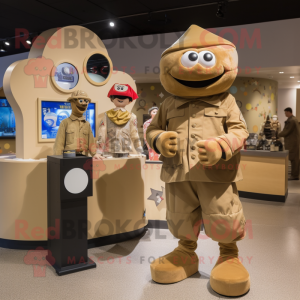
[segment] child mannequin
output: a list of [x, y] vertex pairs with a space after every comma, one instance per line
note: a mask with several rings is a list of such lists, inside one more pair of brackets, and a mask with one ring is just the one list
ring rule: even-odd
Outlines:
[[156, 114], [158, 110], [158, 107], [154, 106], [148, 110], [148, 114], [152, 117], [150, 119], [145, 122], [143, 126], [144, 138], [146, 144], [149, 152], [149, 160], [153, 161], [157, 161], [159, 158], [159, 154], [156, 153], [149, 145], [146, 139], [146, 132], [148, 127], [152, 121]]
[[138, 134], [137, 125], [137, 120], [136, 115], [127, 111], [125, 107], [134, 100], [138, 98], [137, 94], [135, 92], [128, 84], [114, 84], [108, 94], [108, 96], [114, 104], [115, 108], [111, 109], [100, 116], [100, 123], [98, 141], [97, 153], [103, 158], [111, 156], [116, 158], [121, 157], [128, 157], [128, 155], [134, 153], [133, 146], [138, 154], [142, 154], [143, 149], [142, 149]]

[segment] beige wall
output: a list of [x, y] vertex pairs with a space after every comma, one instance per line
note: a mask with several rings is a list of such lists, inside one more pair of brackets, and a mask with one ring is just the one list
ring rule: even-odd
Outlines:
[[255, 78], [241, 77], [237, 77], [230, 89], [228, 90], [235, 98], [241, 106], [241, 110], [247, 124], [249, 132], [254, 133], [258, 132], [260, 129], [261, 124], [262, 124], [268, 115], [270, 116], [277, 114], [277, 108], [278, 86], [277, 82], [273, 80], [267, 79]]

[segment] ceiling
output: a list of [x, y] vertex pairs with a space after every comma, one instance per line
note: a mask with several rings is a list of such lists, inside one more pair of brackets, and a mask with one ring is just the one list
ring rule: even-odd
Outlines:
[[[16, 36], [16, 29], [25, 28], [28, 32], [36, 35], [47, 29], [72, 25], [82, 25], [93, 31], [102, 39], [125, 37], [163, 33], [185, 31], [192, 24], [197, 24], [204, 28], [211, 28], [273, 21], [300, 17], [300, 5], [299, 0], [286, 0], [282, 2], [283, 6], [273, 1], [249, 0], [229, 0], [225, 19], [216, 18], [217, 6], [217, 1], [207, 0], [150, 0], [54, 0], [0, 0], [0, 40]], [[16, 50], [13, 38], [7, 52], [0, 52], [0, 56], [9, 55], [29, 51], [23, 46]], [[109, 26], [110, 21], [116, 22], [114, 27]], [[166, 24], [160, 21], [165, 20], [165, 13], [168, 21]], [[149, 13], [151, 13], [151, 22], [149, 22]]]

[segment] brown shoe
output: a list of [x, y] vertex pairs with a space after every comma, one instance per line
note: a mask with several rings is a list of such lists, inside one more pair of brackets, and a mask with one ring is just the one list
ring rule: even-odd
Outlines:
[[225, 244], [219, 242], [220, 250], [220, 256], [218, 260], [211, 273], [210, 280], [210, 284], [213, 290], [219, 294], [226, 296], [239, 296], [243, 295], [249, 291], [250, 287], [250, 276], [248, 272], [241, 262], [238, 258], [238, 249], [235, 242]]
[[187, 278], [199, 271], [198, 270], [199, 260], [196, 253], [192, 250], [196, 249], [197, 244], [195, 241], [195, 247], [190, 247], [190, 241], [187, 241], [187, 247], [185, 247], [185, 241], [179, 240], [179, 246], [175, 250], [168, 254], [153, 261], [150, 266], [151, 274], [153, 281], [166, 284], [178, 282]]

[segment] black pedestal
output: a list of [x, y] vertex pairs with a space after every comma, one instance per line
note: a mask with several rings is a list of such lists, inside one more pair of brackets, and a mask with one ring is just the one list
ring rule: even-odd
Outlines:
[[69, 158], [63, 158], [61, 154], [54, 156], [48, 156], [47, 165], [47, 187], [48, 221], [48, 255], [46, 259], [55, 269], [58, 275], [63, 275], [97, 267], [96, 264], [88, 258], [87, 253], [88, 244], [87, 241], [87, 197], [92, 195], [92, 188], [93, 182], [90, 175], [92, 171], [92, 157], [80, 156]]

